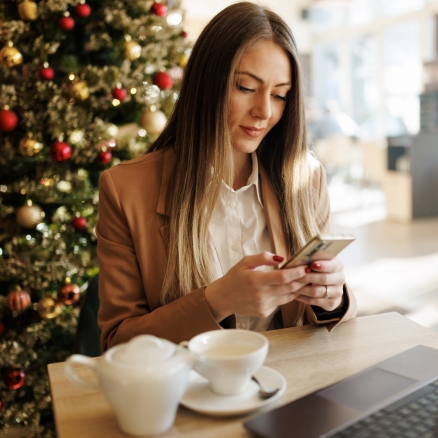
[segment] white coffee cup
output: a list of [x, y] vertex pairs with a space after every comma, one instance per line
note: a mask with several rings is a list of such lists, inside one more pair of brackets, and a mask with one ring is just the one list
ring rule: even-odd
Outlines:
[[262, 334], [252, 331], [233, 329], [227, 330], [215, 330], [200, 334], [191, 339], [186, 345], [197, 359], [194, 368], [197, 372], [209, 380], [212, 391], [220, 395], [234, 395], [245, 391], [252, 376], [264, 362], [267, 355], [269, 343], [267, 338]]

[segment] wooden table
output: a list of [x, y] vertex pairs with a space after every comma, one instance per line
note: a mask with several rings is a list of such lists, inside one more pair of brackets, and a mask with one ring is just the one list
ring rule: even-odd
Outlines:
[[[330, 334], [323, 326], [308, 326], [265, 332], [270, 342], [269, 353], [265, 364], [283, 374], [287, 381], [287, 390], [280, 398], [264, 409], [271, 409], [301, 397], [354, 374], [384, 359], [420, 344], [438, 349], [438, 334], [396, 313], [388, 313], [357, 318], [340, 325]], [[56, 363], [48, 366], [50, 384], [58, 437], [65, 438], [127, 437], [118, 429], [115, 417], [108, 403], [101, 392], [81, 388], [70, 383], [64, 374], [64, 363]], [[192, 438], [231, 437], [236, 438], [249, 436], [242, 424], [251, 415], [229, 418], [221, 418], [205, 416], [180, 407], [173, 427], [160, 437], [183, 437]], [[91, 378], [92, 372], [84, 367], [79, 373], [85, 378]]]

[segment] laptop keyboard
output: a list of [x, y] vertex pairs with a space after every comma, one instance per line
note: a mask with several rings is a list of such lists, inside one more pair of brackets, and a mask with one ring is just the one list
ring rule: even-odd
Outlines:
[[338, 438], [385, 438], [389, 437], [406, 438], [438, 438], [438, 379], [428, 385], [365, 418], [343, 430], [331, 436]]

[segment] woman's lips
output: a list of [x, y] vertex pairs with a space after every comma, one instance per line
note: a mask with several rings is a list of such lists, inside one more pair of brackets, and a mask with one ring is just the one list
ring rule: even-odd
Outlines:
[[263, 133], [265, 129], [266, 128], [258, 128], [245, 126], [239, 125], [239, 126], [246, 134], [252, 138], [256, 138], [260, 137]]

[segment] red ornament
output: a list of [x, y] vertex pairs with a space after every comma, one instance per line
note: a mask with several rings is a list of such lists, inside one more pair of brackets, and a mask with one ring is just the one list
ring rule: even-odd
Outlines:
[[62, 162], [68, 160], [71, 156], [71, 147], [66, 143], [65, 142], [55, 141], [51, 146], [49, 152], [50, 155], [53, 160], [58, 162]]
[[186, 38], [188, 35], [189, 34], [185, 31], [182, 31], [181, 33], [181, 37]]
[[126, 97], [127, 93], [126, 89], [122, 88], [116, 88], [112, 90], [112, 96], [120, 101], [123, 101]]
[[0, 400], [0, 412], [3, 408], [3, 404]]
[[91, 9], [89, 5], [88, 5], [84, 2], [85, 3], [81, 3], [76, 6], [75, 11], [76, 15], [81, 18], [86, 18], [90, 15], [91, 11]]
[[164, 72], [159, 72], [157, 73], [156, 73], [153, 79], [153, 83], [157, 86], [162, 90], [170, 89], [173, 85], [173, 80], [172, 78], [168, 73]]
[[60, 29], [67, 32], [73, 29], [75, 25], [74, 19], [70, 17], [68, 12], [66, 12], [59, 20], [58, 22]]
[[71, 222], [72, 225], [76, 231], [81, 231], [85, 229], [87, 222], [87, 221], [84, 217], [80, 216], [79, 217], [75, 217]]
[[44, 80], [48, 81], [52, 80], [54, 76], [54, 72], [52, 68], [48, 67], [42, 67], [39, 71], [39, 75], [42, 80]]
[[156, 15], [159, 16], [163, 17], [165, 16], [167, 12], [167, 8], [164, 4], [160, 3], [154, 3], [151, 8], [151, 12]]
[[0, 322], [0, 336], [1, 336], [5, 333], [6, 329], [5, 324], [2, 322]]
[[7, 296], [6, 304], [9, 309], [16, 312], [22, 312], [28, 308], [29, 308], [31, 303], [31, 299], [29, 293], [22, 290], [18, 289], [10, 292]]
[[58, 289], [57, 294], [59, 299], [63, 304], [67, 305], [71, 305], [77, 302], [80, 298], [80, 290], [79, 285], [67, 282], [65, 284], [61, 285]]
[[26, 378], [25, 372], [20, 369], [10, 369], [5, 372], [3, 379], [5, 384], [8, 389], [12, 389], [15, 390], [20, 388], [24, 385]]
[[97, 160], [100, 164], [105, 165], [110, 163], [112, 159], [112, 155], [111, 152], [102, 150], [98, 153]]
[[12, 111], [8, 109], [4, 109], [0, 111], [0, 131], [5, 132], [10, 132], [14, 130], [17, 126], [18, 122], [18, 118], [16, 114]]

